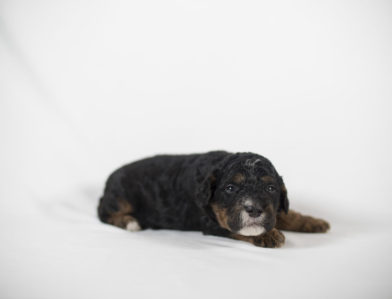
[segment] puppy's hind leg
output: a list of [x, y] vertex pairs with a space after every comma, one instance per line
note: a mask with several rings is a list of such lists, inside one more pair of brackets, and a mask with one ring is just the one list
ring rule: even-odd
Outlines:
[[130, 231], [137, 231], [141, 230], [139, 223], [136, 218], [131, 215], [133, 211], [133, 207], [128, 201], [124, 200], [117, 200], [113, 206], [113, 201], [109, 205], [105, 205], [105, 198], [102, 198], [100, 204], [98, 208], [98, 213], [101, 221]]
[[138, 221], [133, 217], [131, 216], [124, 216], [126, 217], [125, 222], [127, 223], [125, 227], [126, 230], [134, 232], [137, 231], [141, 230], [141, 228]]
[[133, 217], [129, 215], [114, 215], [108, 218], [108, 223], [133, 232], [141, 230], [141, 228], [137, 220]]

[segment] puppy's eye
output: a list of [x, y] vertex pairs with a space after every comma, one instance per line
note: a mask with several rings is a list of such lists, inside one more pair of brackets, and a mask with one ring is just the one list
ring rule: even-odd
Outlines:
[[265, 190], [270, 193], [272, 193], [276, 192], [276, 187], [273, 185], [269, 185], [265, 187]]
[[227, 193], [231, 193], [235, 191], [236, 191], [237, 187], [231, 184], [227, 185], [225, 188], [225, 192]]

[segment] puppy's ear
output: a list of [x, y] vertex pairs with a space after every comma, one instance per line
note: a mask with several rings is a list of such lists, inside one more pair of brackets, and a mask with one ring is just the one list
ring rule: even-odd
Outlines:
[[208, 206], [209, 202], [213, 195], [215, 191], [218, 172], [217, 170], [209, 169], [203, 176], [203, 171], [199, 172], [198, 176], [196, 178], [196, 203], [199, 207], [204, 209]]
[[212, 197], [214, 196], [215, 190], [221, 176], [224, 165], [226, 166], [227, 160], [233, 155], [224, 151], [214, 151], [200, 157], [198, 161], [196, 161], [197, 166], [194, 173], [194, 180], [192, 180], [195, 185], [195, 199], [196, 203], [200, 208], [208, 210], [208, 206]]
[[282, 177], [279, 177], [280, 193], [280, 198], [279, 207], [278, 211], [284, 211], [287, 215], [289, 208], [289, 203], [287, 195], [287, 190], [283, 181]]

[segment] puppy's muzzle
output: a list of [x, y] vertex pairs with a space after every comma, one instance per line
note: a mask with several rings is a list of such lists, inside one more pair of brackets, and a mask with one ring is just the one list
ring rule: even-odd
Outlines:
[[248, 201], [243, 204], [243, 208], [246, 213], [249, 217], [247, 221], [246, 220], [244, 224], [254, 224], [258, 223], [264, 227], [266, 231], [269, 231], [275, 226], [276, 220], [272, 212], [272, 207], [268, 204], [264, 209], [257, 205], [257, 203], [256, 203]]
[[246, 204], [243, 206], [245, 211], [247, 212], [250, 217], [255, 218], [259, 217], [261, 215], [262, 211], [261, 209], [251, 204]]

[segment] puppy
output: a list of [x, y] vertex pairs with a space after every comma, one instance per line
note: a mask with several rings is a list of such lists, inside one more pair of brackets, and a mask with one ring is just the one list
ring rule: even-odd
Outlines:
[[101, 221], [132, 231], [147, 229], [167, 229], [201, 231], [205, 234], [220, 236], [245, 241], [261, 247], [281, 247], [285, 239], [280, 230], [303, 232], [326, 232], [330, 227], [326, 221], [302, 215], [289, 209], [289, 203], [285, 186], [281, 177], [269, 160], [262, 156], [251, 153], [230, 153], [222, 151], [216, 151], [203, 154], [183, 155], [163, 155], [145, 159], [123, 166], [110, 175], [98, 208], [98, 214]]

